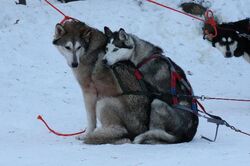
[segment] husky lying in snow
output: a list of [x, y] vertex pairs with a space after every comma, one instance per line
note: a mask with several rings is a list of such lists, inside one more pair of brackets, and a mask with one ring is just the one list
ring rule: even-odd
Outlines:
[[217, 36], [213, 38], [214, 30], [210, 25], [204, 25], [203, 32], [204, 30], [204, 38], [205, 38], [212, 42], [212, 46], [217, 48], [222, 52], [224, 56], [228, 58], [233, 56], [238, 57], [243, 56], [250, 64], [250, 19], [245, 19], [235, 22], [234, 22], [218, 24], [217, 32]]
[[[86, 134], [78, 138], [83, 139], [86, 144], [125, 143], [129, 142], [136, 136], [143, 133], [148, 130], [149, 112], [150, 102], [148, 96], [136, 95], [121, 95], [122, 91], [114, 75], [112, 70], [103, 65], [102, 60], [107, 42], [105, 35], [101, 32], [79, 21], [72, 20], [70, 21], [66, 21], [63, 25], [59, 24], [56, 25], [55, 34], [53, 43], [66, 59], [68, 64], [72, 69], [75, 76], [82, 90], [87, 113], [88, 126]], [[134, 68], [130, 65], [120, 65], [117, 68], [121, 80], [125, 86], [132, 91], [139, 91], [141, 90], [139, 85], [133, 74]], [[102, 125], [96, 129], [96, 116]]]
[[[152, 93], [162, 93], [164, 94], [171, 89], [170, 83], [171, 75], [170, 67], [174, 67], [178, 73], [182, 76], [187, 84], [187, 80], [184, 71], [177, 65], [169, 59], [169, 63], [162, 54], [163, 53], [162, 49], [131, 34], [127, 34], [123, 29], [118, 30], [120, 31], [113, 32], [107, 27], [103, 28], [108, 39], [108, 43], [106, 49], [106, 53], [102, 62], [110, 66], [120, 61], [127, 60], [131, 61], [136, 67], [148, 58], [148, 62], [141, 66], [139, 69], [143, 76], [144, 81], [148, 84]], [[187, 108], [186, 110], [176, 108], [174, 105], [171, 105], [172, 100], [169, 101], [169, 98], [163, 98], [155, 98], [151, 104], [150, 125], [148, 131], [136, 137], [133, 143], [172, 143], [187, 142], [192, 140], [197, 130], [198, 124], [198, 116], [191, 110], [192, 104], [192, 99], [183, 97], [178, 98], [180, 107]], [[190, 91], [182, 84], [177, 84], [176, 90], [178, 94], [189, 95]], [[149, 58], [155, 55], [161, 56], [160, 58], [150, 59]]]
[[187, 13], [194, 14], [192, 15], [197, 15], [201, 16], [204, 15], [207, 9], [206, 7], [202, 6], [203, 5], [198, 3], [192, 2], [185, 2], [180, 5], [180, 6], [184, 12], [185, 11]]

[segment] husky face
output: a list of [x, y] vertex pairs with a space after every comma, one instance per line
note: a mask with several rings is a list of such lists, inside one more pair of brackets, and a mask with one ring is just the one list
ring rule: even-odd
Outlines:
[[215, 47], [217, 48], [222, 52], [224, 56], [228, 58], [228, 57], [232, 57], [233, 55], [234, 50], [236, 50], [238, 43], [238, 42], [234, 40], [230, 37], [222, 37], [219, 41], [215, 43]]
[[117, 32], [112, 32], [108, 27], [104, 27], [105, 35], [106, 35], [108, 39], [108, 43], [106, 47], [106, 53], [104, 57], [103, 58], [103, 63], [107, 64], [108, 65], [112, 65], [119, 61], [127, 60], [131, 59], [132, 56], [134, 51], [134, 42], [131, 36], [126, 33], [122, 28]]
[[212, 45], [220, 50], [225, 57], [232, 57], [234, 51], [237, 47], [238, 42], [236, 40], [236, 36], [230, 32], [230, 31], [218, 28], [217, 29], [217, 36], [215, 36], [215, 30], [211, 25], [207, 24], [205, 24], [203, 28], [203, 39], [206, 39], [213, 43], [212, 44]]
[[83, 33], [79, 32], [78, 33], [69, 31], [69, 32], [65, 29], [63, 25], [57, 23], [55, 31], [55, 36], [53, 42], [53, 43], [58, 49], [61, 54], [66, 58], [67, 62], [67, 63], [70, 67], [75, 68], [77, 67], [80, 61], [80, 57], [85, 54], [87, 50], [89, 45], [89, 41], [90, 31], [86, 33], [87, 32]]
[[239, 57], [243, 56], [249, 63], [250, 51], [250, 46], [249, 48], [250, 41], [248, 37], [247, 38], [247, 34], [250, 34], [250, 19], [248, 18], [246, 19], [241, 20], [234, 22], [232, 22], [217, 24], [217, 36], [213, 35], [215, 34], [215, 30], [212, 26], [208, 24], [204, 24], [203, 30], [203, 34], [204, 34], [203, 38], [209, 40], [212, 44], [212, 46], [217, 48], [223, 53], [225, 57], [233, 57], [231, 56]]

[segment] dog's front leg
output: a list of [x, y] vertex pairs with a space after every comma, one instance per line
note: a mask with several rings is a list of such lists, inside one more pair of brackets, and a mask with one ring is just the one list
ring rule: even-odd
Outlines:
[[87, 115], [87, 120], [88, 124], [87, 133], [92, 132], [96, 127], [96, 106], [97, 98], [96, 94], [92, 93], [86, 93], [85, 95], [84, 93], [84, 98], [85, 104]]
[[84, 94], [83, 92], [85, 106], [87, 115], [87, 124], [88, 124], [87, 128], [86, 133], [83, 134], [76, 137], [76, 139], [81, 140], [83, 140], [85, 136], [92, 132], [93, 132], [96, 127], [97, 120], [96, 119], [96, 109], [95, 111], [96, 107], [97, 97], [96, 93], [86, 92]]

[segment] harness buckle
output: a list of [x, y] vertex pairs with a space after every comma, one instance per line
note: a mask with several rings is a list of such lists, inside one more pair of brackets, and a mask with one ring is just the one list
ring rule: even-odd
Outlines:
[[203, 101], [207, 98], [203, 95], [201, 97], [200, 95], [200, 100]]

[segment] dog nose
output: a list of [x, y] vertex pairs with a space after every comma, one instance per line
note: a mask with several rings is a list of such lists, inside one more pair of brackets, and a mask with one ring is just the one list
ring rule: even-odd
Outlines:
[[229, 50], [228, 52], [227, 50], [226, 55], [227, 58], [232, 57], [232, 54]]
[[76, 62], [74, 62], [71, 64], [72, 68], [76, 68], [78, 65], [78, 63]]
[[102, 63], [106, 65], [107, 64], [107, 60], [105, 58], [104, 60], [103, 58]]

